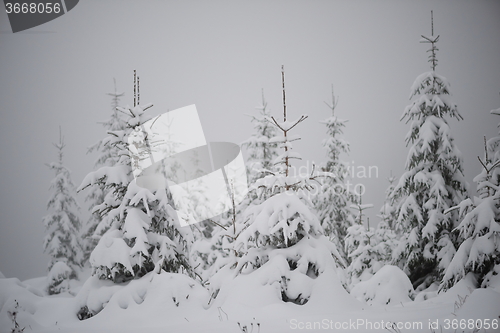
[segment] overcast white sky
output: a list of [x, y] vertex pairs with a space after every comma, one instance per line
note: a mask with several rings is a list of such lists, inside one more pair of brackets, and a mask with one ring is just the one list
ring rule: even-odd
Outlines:
[[[104, 94], [113, 89], [113, 78], [117, 79], [118, 89], [126, 92], [122, 104], [132, 104], [132, 70], [137, 69], [141, 79], [141, 101], [154, 103], [152, 115], [196, 103], [208, 141], [243, 142], [252, 132], [252, 126], [245, 114], [254, 113], [263, 88], [273, 114], [282, 115], [280, 65], [286, 65], [287, 106], [291, 119], [305, 113], [310, 117], [295, 129], [304, 139], [294, 146], [306, 161], [323, 162], [325, 155], [320, 143], [325, 137], [325, 127], [319, 122], [331, 114], [323, 102], [331, 97], [331, 83], [340, 99], [336, 113], [349, 121], [344, 138], [351, 143], [351, 154], [343, 158], [357, 166], [378, 166], [379, 178], [353, 180], [368, 188], [363, 202], [376, 204], [370, 213], [371, 224], [377, 224], [376, 213], [382, 204], [390, 170], [398, 177], [403, 171], [408, 149], [403, 141], [409, 126], [398, 120], [409, 100], [410, 87], [417, 75], [429, 69], [426, 51], [429, 45], [419, 43], [420, 34], [430, 34], [430, 11], [434, 9], [435, 31], [440, 36], [437, 71], [451, 81], [453, 99], [464, 118], [463, 122], [451, 121], [452, 132], [465, 159], [465, 173], [474, 190], [472, 179], [480, 170], [476, 155], [482, 155], [482, 138], [495, 136], [500, 118], [489, 114], [489, 110], [500, 107], [500, 1], [239, 1], [88, 1], [81, 1], [72, 11], [53, 21], [20, 33], [12, 34], [5, 11], [0, 10], [0, 138], [3, 143], [0, 149], [0, 270], [8, 277], [30, 278], [46, 274], [47, 256], [42, 253], [44, 230], [41, 220], [45, 214], [49, 182], [54, 177], [44, 164], [56, 159], [56, 152], [51, 143], [58, 140], [58, 125], [62, 126], [67, 143], [66, 164], [73, 172], [73, 179], [76, 186], [92, 168], [96, 156], [86, 155], [86, 148], [105, 135], [97, 121], [106, 119], [110, 112], [110, 98]], [[88, 209], [80, 196], [83, 211]]]

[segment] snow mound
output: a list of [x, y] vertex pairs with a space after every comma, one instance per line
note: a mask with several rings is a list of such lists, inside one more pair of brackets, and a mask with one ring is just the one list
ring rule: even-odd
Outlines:
[[[100, 280], [95, 276], [90, 277], [84, 285], [76, 298], [79, 308], [78, 317], [83, 320], [92, 317], [91, 321], [97, 320], [104, 325], [113, 317], [112, 321], [129, 321], [134, 319], [129, 318], [127, 309], [151, 318], [158, 317], [165, 317], [165, 313], [170, 313], [168, 317], [170, 321], [177, 319], [184, 321], [186, 316], [195, 316], [203, 310], [209, 299], [208, 293], [198, 282], [183, 274], [169, 273], [163, 272], [159, 274], [151, 272], [140, 279], [121, 284], [116, 284], [107, 280]], [[184, 315], [177, 317], [176, 313]]]
[[482, 287], [487, 286], [490, 288], [494, 289], [495, 291], [500, 292], [500, 264], [498, 264], [494, 266], [494, 268], [487, 274], [486, 274], [482, 284]]
[[352, 288], [351, 295], [359, 300], [364, 301], [371, 305], [375, 304], [379, 305], [396, 304], [403, 303], [411, 301], [414, 293], [413, 287], [407, 275], [402, 270], [395, 266], [390, 265], [386, 265], [379, 270], [375, 275], [368, 280], [359, 283]]
[[[454, 304], [458, 300], [463, 299], [469, 296], [477, 287], [477, 280], [473, 273], [468, 273], [463, 279], [459, 281], [452, 287], [444, 292], [438, 290], [430, 291], [436, 289], [435, 284], [430, 286], [429, 288], [422, 291], [415, 297], [415, 301], [424, 301], [428, 304]], [[453, 306], [450, 311], [450, 313], [453, 309]]]
[[68, 297], [46, 297], [38, 290], [22, 283], [16, 278], [0, 279], [0, 328], [8, 332], [15, 327], [10, 313], [16, 312], [16, 321], [21, 329], [24, 327], [26, 331], [32, 331], [39, 332], [42, 328], [59, 324], [72, 324], [78, 321], [74, 315], [75, 309], [73, 299]]
[[438, 296], [439, 284], [435, 282], [431, 284], [431, 285], [419, 292], [417, 290], [417, 294], [415, 298], [415, 302], [419, 302], [427, 300]]
[[22, 284], [26, 285], [31, 291], [37, 290], [34, 292], [38, 295], [46, 295], [47, 283], [47, 276], [40, 276], [42, 277], [33, 278], [22, 281]]
[[4, 274], [0, 271], [0, 279], [2, 279], [6, 278]]
[[[462, 305], [455, 303], [455, 309], [456, 319], [460, 322], [461, 319], [466, 321], [472, 318], [478, 319], [481, 318], [499, 318], [500, 308], [500, 293], [497, 292], [489, 288], [480, 288], [475, 290], [467, 297], [462, 299]], [[493, 330], [490, 332], [498, 332], [498, 330]]]
[[[228, 317], [238, 319], [245, 313], [245, 317], [254, 316], [260, 318], [268, 316], [286, 317], [292, 314], [299, 314], [305, 311], [312, 313], [340, 313], [362, 309], [362, 304], [348, 294], [342, 286], [337, 268], [331, 255], [328, 251], [322, 248], [324, 244], [320, 242], [315, 245], [321, 249], [304, 250], [308, 244], [307, 240], [303, 239], [299, 244], [287, 249], [277, 249], [269, 253], [269, 260], [263, 265], [257, 269], [248, 273], [237, 274], [238, 268], [232, 269], [229, 265], [220, 270], [211, 280], [211, 287], [221, 286], [220, 291], [211, 304], [211, 308], [221, 308], [227, 313]], [[290, 255], [295, 250], [298, 257], [309, 263], [310, 255], [315, 254], [315, 262], [319, 270], [316, 272], [309, 267], [301, 267], [300, 261], [291, 270], [290, 263]], [[299, 299], [307, 300], [307, 302], [294, 302]]]

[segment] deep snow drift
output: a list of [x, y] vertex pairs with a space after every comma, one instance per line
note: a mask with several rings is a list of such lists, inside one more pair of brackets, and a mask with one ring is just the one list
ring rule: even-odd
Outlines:
[[[31, 279], [23, 283], [14, 278], [0, 278], [0, 332], [10, 332], [14, 327], [11, 313], [17, 308], [16, 321], [25, 332], [135, 332], [139, 331], [158, 332], [274, 332], [307, 331], [404, 332], [455, 332], [474, 332], [471, 325], [482, 325], [491, 329], [482, 329], [477, 332], [498, 332], [498, 323], [500, 312], [500, 288], [474, 289], [474, 277], [470, 274], [445, 293], [427, 292], [427, 300], [411, 301], [408, 297], [408, 286], [395, 267], [387, 265], [368, 281], [366, 290], [374, 290], [376, 294], [372, 301], [373, 305], [358, 301], [344, 290], [340, 290], [330, 283], [338, 278], [323, 273], [315, 282], [310, 301], [305, 306], [282, 302], [276, 295], [276, 286], [265, 284], [266, 269], [255, 275], [232, 280], [217, 299], [209, 305], [210, 295], [206, 289], [190, 278], [181, 274], [161, 273], [151, 273], [140, 279], [121, 284], [114, 284], [91, 277], [82, 285], [73, 287], [80, 290], [76, 297], [67, 293], [56, 296], [48, 296], [36, 287], [45, 284], [45, 278]], [[105, 306], [96, 316], [80, 321], [76, 315], [83, 305], [95, 309]], [[390, 294], [393, 301], [386, 305], [376, 305], [384, 302], [376, 301]], [[394, 322], [399, 328], [385, 328]], [[356, 289], [363, 289], [361, 282]]]

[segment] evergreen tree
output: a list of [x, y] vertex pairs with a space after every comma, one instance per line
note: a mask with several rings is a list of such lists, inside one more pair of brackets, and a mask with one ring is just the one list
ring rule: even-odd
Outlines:
[[[363, 211], [374, 206], [372, 204], [353, 204], [351, 208], [358, 210], [358, 212], [355, 224], [347, 229], [347, 234], [345, 242], [346, 250], [350, 260], [350, 265], [346, 268], [347, 284], [347, 288], [351, 290], [358, 283], [369, 279], [379, 271], [382, 267], [390, 262], [392, 250], [395, 244], [395, 234], [389, 227], [386, 221], [381, 220], [375, 229], [370, 229], [369, 220], [367, 217], [366, 228], [363, 224]], [[361, 203], [361, 196], [359, 200]]]
[[[102, 139], [89, 148], [87, 153], [98, 152], [98, 157], [94, 165], [96, 169], [103, 166], [114, 166], [119, 160], [119, 150], [114, 146], [110, 144], [106, 144], [106, 140]], [[101, 230], [99, 235], [94, 235], [97, 227], [101, 221], [101, 217], [98, 213], [94, 212], [83, 227], [82, 236], [84, 239], [84, 261], [88, 261], [90, 254], [97, 244], [99, 238], [104, 230]], [[107, 94], [112, 97], [111, 106], [112, 111], [109, 119], [100, 123], [104, 127], [106, 131], [120, 131], [126, 129], [126, 122], [123, 116], [116, 108], [119, 107], [120, 99], [125, 93], [117, 92], [115, 79], [114, 84], [114, 92]], [[90, 207], [95, 207], [103, 203], [106, 199], [106, 195], [113, 196], [108, 190], [94, 185], [86, 197], [86, 201], [89, 202]]]
[[270, 112], [267, 108], [267, 103], [264, 96], [264, 92], [262, 90], [262, 105], [255, 108], [260, 111], [257, 116], [251, 115], [254, 126], [254, 132], [251, 137], [242, 143], [242, 147], [245, 147], [247, 152], [247, 167], [249, 178], [249, 182], [252, 183], [266, 175], [268, 170], [272, 170], [274, 165], [274, 161], [278, 155], [276, 143], [271, 143], [269, 140], [277, 135], [276, 128], [267, 120], [270, 116]]
[[[108, 193], [103, 203], [98, 205], [93, 209], [102, 217], [95, 234], [105, 231], [90, 256], [93, 273], [101, 279], [111, 280], [117, 283], [140, 277], [152, 271], [159, 272], [183, 272], [192, 276], [193, 272], [189, 264], [188, 246], [192, 241], [189, 228], [181, 228], [165, 187], [154, 190], [138, 186], [131, 170], [137, 170], [143, 160], [148, 158], [155, 147], [155, 143], [147, 139], [142, 125], [149, 119], [144, 113], [153, 104], [139, 105], [139, 93], [134, 98], [134, 106], [117, 109], [128, 117], [125, 130], [109, 131], [110, 135], [104, 142], [118, 150], [119, 160], [112, 166], [104, 166], [86, 176], [79, 188], [80, 191], [90, 186], [97, 186]], [[134, 79], [134, 93], [136, 82]]]
[[[269, 175], [258, 180], [254, 186], [269, 196], [262, 204], [250, 206], [244, 213], [244, 218], [248, 223], [235, 231], [239, 233], [233, 245], [238, 254], [233, 265], [228, 265], [218, 273], [225, 276], [228, 270], [237, 279], [242, 275], [265, 273], [267, 284], [275, 286], [283, 301], [301, 304], [307, 303], [311, 295], [311, 285], [315, 279], [326, 273], [332, 284], [338, 273], [337, 267], [344, 264], [334, 244], [325, 237], [320, 222], [311, 210], [312, 204], [308, 198], [309, 190], [313, 188], [313, 182], [317, 176], [313, 173], [306, 177], [290, 175], [291, 159], [300, 159], [300, 155], [292, 150], [293, 148], [291, 141], [299, 139], [299, 136], [290, 136], [289, 132], [308, 117], [304, 114], [294, 121], [287, 120], [285, 97], [284, 74], [282, 69], [284, 113], [283, 111], [283, 121], [278, 121], [273, 117], [267, 118], [283, 134], [269, 141], [279, 143], [284, 152], [275, 160], [275, 166]], [[224, 284], [223, 284], [216, 274], [210, 285], [215, 295]], [[338, 287], [342, 289], [339, 281]]]
[[[228, 208], [216, 221], [212, 219], [195, 226], [210, 229], [210, 233], [203, 233], [205, 237], [194, 243], [193, 250], [194, 266], [203, 268], [200, 274], [208, 279], [224, 266], [234, 264], [235, 260], [234, 241], [241, 230], [242, 223], [242, 214], [249, 206], [260, 204], [266, 197], [265, 193], [258, 194], [256, 188], [252, 189], [241, 203]], [[257, 180], [263, 178], [273, 170], [275, 161], [278, 155], [277, 144], [271, 141], [277, 134], [276, 127], [269, 121], [270, 113], [262, 89], [262, 105], [255, 108], [260, 111], [258, 115], [250, 115], [254, 128], [254, 134], [240, 145], [246, 150], [247, 160], [246, 164], [249, 184], [253, 183]]]
[[63, 152], [65, 145], [63, 137], [60, 130], [60, 135], [59, 142], [54, 145], [58, 152], [58, 161], [48, 164], [49, 168], [54, 171], [55, 177], [52, 181], [50, 187], [53, 193], [48, 202], [47, 206], [52, 212], [42, 219], [46, 229], [46, 236], [44, 240], [44, 250], [51, 258], [48, 267], [49, 273], [47, 290], [49, 294], [55, 294], [69, 290], [69, 279], [78, 279], [77, 270], [82, 266], [83, 252], [79, 237], [79, 231], [81, 224], [78, 214], [79, 207], [75, 195], [70, 172], [63, 164]]
[[383, 206], [381, 208], [378, 215], [382, 221], [384, 221], [388, 229], [394, 230], [396, 225], [397, 215], [397, 210], [398, 202], [393, 202], [392, 194], [395, 187], [394, 183], [397, 177], [392, 176], [392, 171], [390, 177], [388, 178], [389, 186], [386, 190], [385, 194], [386, 194]]
[[374, 231], [367, 229], [362, 225], [356, 223], [356, 224], [348, 228], [345, 241], [348, 251], [348, 255], [351, 261], [346, 270], [347, 281], [347, 286], [349, 290], [359, 282], [368, 280], [372, 276], [383, 266], [382, 256], [379, 252], [377, 247], [378, 243]]
[[[485, 154], [484, 161], [478, 158], [482, 166], [482, 172], [474, 178], [479, 196], [472, 199], [463, 200], [457, 208], [461, 217], [461, 222], [456, 229], [465, 240], [460, 246], [447, 269], [440, 286], [440, 290], [448, 289], [470, 272], [476, 274], [480, 287], [485, 287], [489, 286], [494, 276], [500, 274], [500, 206], [499, 202], [500, 196], [500, 135], [485, 142]], [[491, 113], [500, 115], [500, 109], [491, 111]]]
[[323, 141], [323, 146], [327, 152], [328, 160], [321, 170], [330, 173], [332, 177], [326, 177], [322, 179], [318, 195], [313, 198], [313, 202], [318, 214], [319, 219], [326, 235], [334, 242], [345, 260], [349, 261], [346, 253], [344, 253], [345, 244], [344, 240], [347, 234], [347, 229], [354, 224], [354, 217], [349, 209], [350, 204], [357, 201], [355, 195], [348, 190], [345, 182], [345, 178], [348, 173], [346, 164], [340, 160], [340, 154], [349, 152], [349, 145], [341, 136], [347, 120], [340, 119], [335, 115], [335, 111], [338, 101], [334, 94], [332, 86], [332, 100], [331, 104], [325, 102], [332, 112], [331, 116], [321, 122], [326, 125], [328, 138]]
[[456, 213], [444, 214], [446, 210], [459, 204], [466, 195], [467, 187], [463, 174], [461, 154], [454, 143], [446, 117], [462, 119], [455, 104], [450, 101], [450, 85], [444, 77], [436, 73], [437, 60], [436, 56], [438, 36], [423, 37], [422, 41], [431, 44], [429, 60], [432, 70], [418, 76], [411, 89], [412, 104], [407, 106], [401, 119], [411, 121], [411, 128], [406, 138], [407, 145], [411, 145], [405, 168], [406, 172], [402, 175], [393, 192], [392, 199], [398, 203], [396, 228], [402, 235], [398, 246], [393, 255], [394, 262], [408, 274], [414, 286], [426, 287], [432, 283], [441, 279], [444, 270], [455, 252], [456, 237], [451, 232], [456, 225], [458, 218]]

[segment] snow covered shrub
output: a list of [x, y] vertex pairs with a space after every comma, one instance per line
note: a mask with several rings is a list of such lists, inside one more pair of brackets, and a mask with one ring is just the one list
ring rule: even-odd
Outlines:
[[26, 327], [21, 328], [20, 324], [17, 321], [17, 317], [19, 309], [19, 304], [16, 300], [15, 302], [16, 304], [13, 310], [12, 311], [8, 311], [9, 318], [11, 319], [14, 326], [11, 330], [11, 333], [23, 333]]
[[351, 261], [350, 265], [346, 268], [347, 284], [350, 289], [361, 281], [365, 281], [375, 274], [383, 265], [382, 258], [383, 254], [379, 253], [378, 242], [373, 231], [366, 230], [364, 226], [357, 224], [348, 228], [346, 240], [346, 246], [349, 250], [348, 254]]
[[412, 300], [414, 296], [414, 291], [411, 282], [406, 274], [396, 266], [386, 265], [379, 269], [377, 273], [367, 280], [359, 283], [352, 288], [351, 295], [355, 297], [360, 301], [364, 301], [371, 305], [379, 305], [398, 304], [404, 302], [408, 302]]
[[424, 288], [432, 283], [441, 279], [443, 273], [455, 252], [456, 236], [451, 233], [459, 218], [456, 213], [445, 214], [446, 210], [459, 204], [467, 194], [467, 184], [464, 178], [461, 154], [454, 143], [446, 117], [461, 119], [456, 106], [450, 100], [450, 85], [446, 79], [435, 71], [437, 63], [435, 44], [440, 37], [423, 37], [423, 41], [432, 44], [430, 59], [432, 71], [419, 75], [411, 88], [413, 101], [405, 110], [401, 119], [411, 120], [411, 128], [406, 137], [406, 143], [411, 145], [405, 168], [406, 170], [395, 187], [392, 196], [393, 202], [398, 203], [396, 229], [401, 235], [398, 246], [393, 253], [393, 262], [406, 272], [415, 287], [420, 285]]
[[49, 295], [52, 294], [58, 294], [62, 292], [69, 291], [69, 278], [75, 273], [64, 261], [59, 261], [54, 264], [49, 272], [48, 277], [47, 275], [48, 285], [47, 290]]
[[356, 224], [349, 228], [345, 242], [347, 252], [351, 261], [346, 270], [347, 284], [347, 288], [350, 290], [361, 281], [365, 281], [369, 279], [385, 265], [391, 261], [391, 254], [395, 241], [395, 235], [388, 227], [385, 221], [380, 221], [376, 229], [367, 229], [362, 225]]
[[[500, 193], [499, 189], [500, 183], [500, 135], [485, 142], [485, 154], [484, 161], [480, 161], [483, 169], [481, 173], [474, 178], [479, 196], [472, 199], [463, 200], [456, 208], [461, 216], [461, 222], [457, 228], [464, 241], [460, 246], [447, 268], [439, 290], [446, 290], [465, 277], [470, 272], [476, 273], [480, 287], [488, 287], [495, 275], [499, 275], [500, 267]], [[500, 109], [491, 111], [495, 114], [500, 115]]]
[[67, 280], [77, 278], [77, 270], [81, 267], [83, 258], [83, 250], [79, 236], [79, 231], [81, 224], [80, 220], [77, 214], [78, 206], [75, 195], [70, 172], [63, 164], [63, 150], [65, 146], [61, 131], [59, 143], [54, 145], [58, 151], [58, 161], [48, 165], [55, 173], [55, 177], [51, 183], [50, 188], [54, 191], [48, 202], [48, 208], [53, 212], [43, 218], [43, 222], [46, 229], [46, 236], [44, 240], [44, 251], [51, 256], [48, 268], [49, 272], [47, 290], [49, 294], [56, 294], [67, 290], [69, 285]]
[[252, 214], [256, 214], [251, 224], [239, 235], [235, 245], [238, 250], [244, 253], [238, 260], [238, 264], [235, 269], [238, 273], [247, 274], [262, 267], [272, 258], [274, 263], [281, 262], [280, 266], [284, 269], [279, 277], [282, 284], [282, 300], [287, 301], [293, 301], [300, 304], [307, 300], [308, 295], [304, 293], [299, 297], [300, 292], [293, 295], [288, 294], [288, 285], [295, 282], [290, 279], [289, 272], [301, 273], [310, 278], [314, 279], [325, 270], [331, 260], [332, 267], [336, 268], [344, 263], [334, 244], [327, 239], [322, 233], [322, 229], [319, 221], [306, 204], [294, 192], [285, 192], [275, 195], [267, 200], [262, 204], [253, 208]]
[[[169, 322], [175, 321], [176, 315], [185, 323], [185, 316], [198, 316], [208, 301], [208, 292], [200, 283], [183, 274], [170, 273], [164, 272], [160, 274], [151, 271], [141, 279], [132, 280], [122, 285], [115, 284], [110, 281], [100, 280], [97, 276], [93, 276], [88, 279], [77, 296], [76, 301], [80, 308], [77, 315], [80, 320], [86, 319], [103, 312], [104, 316], [117, 316], [121, 311], [129, 308], [136, 313], [144, 313], [144, 316], [157, 316], [156, 313], [169, 314], [168, 318]], [[143, 310], [136, 309], [139, 305]], [[133, 316], [133, 321], [137, 318]]]
[[40, 331], [41, 327], [34, 318], [35, 313], [39, 314], [44, 306], [46, 310], [54, 300], [62, 298], [57, 298], [43, 297], [47, 295], [39, 290], [24, 284], [16, 278], [2, 278], [0, 281], [0, 332], [19, 332], [25, 327], [24, 333], [27, 329], [30, 331]]

